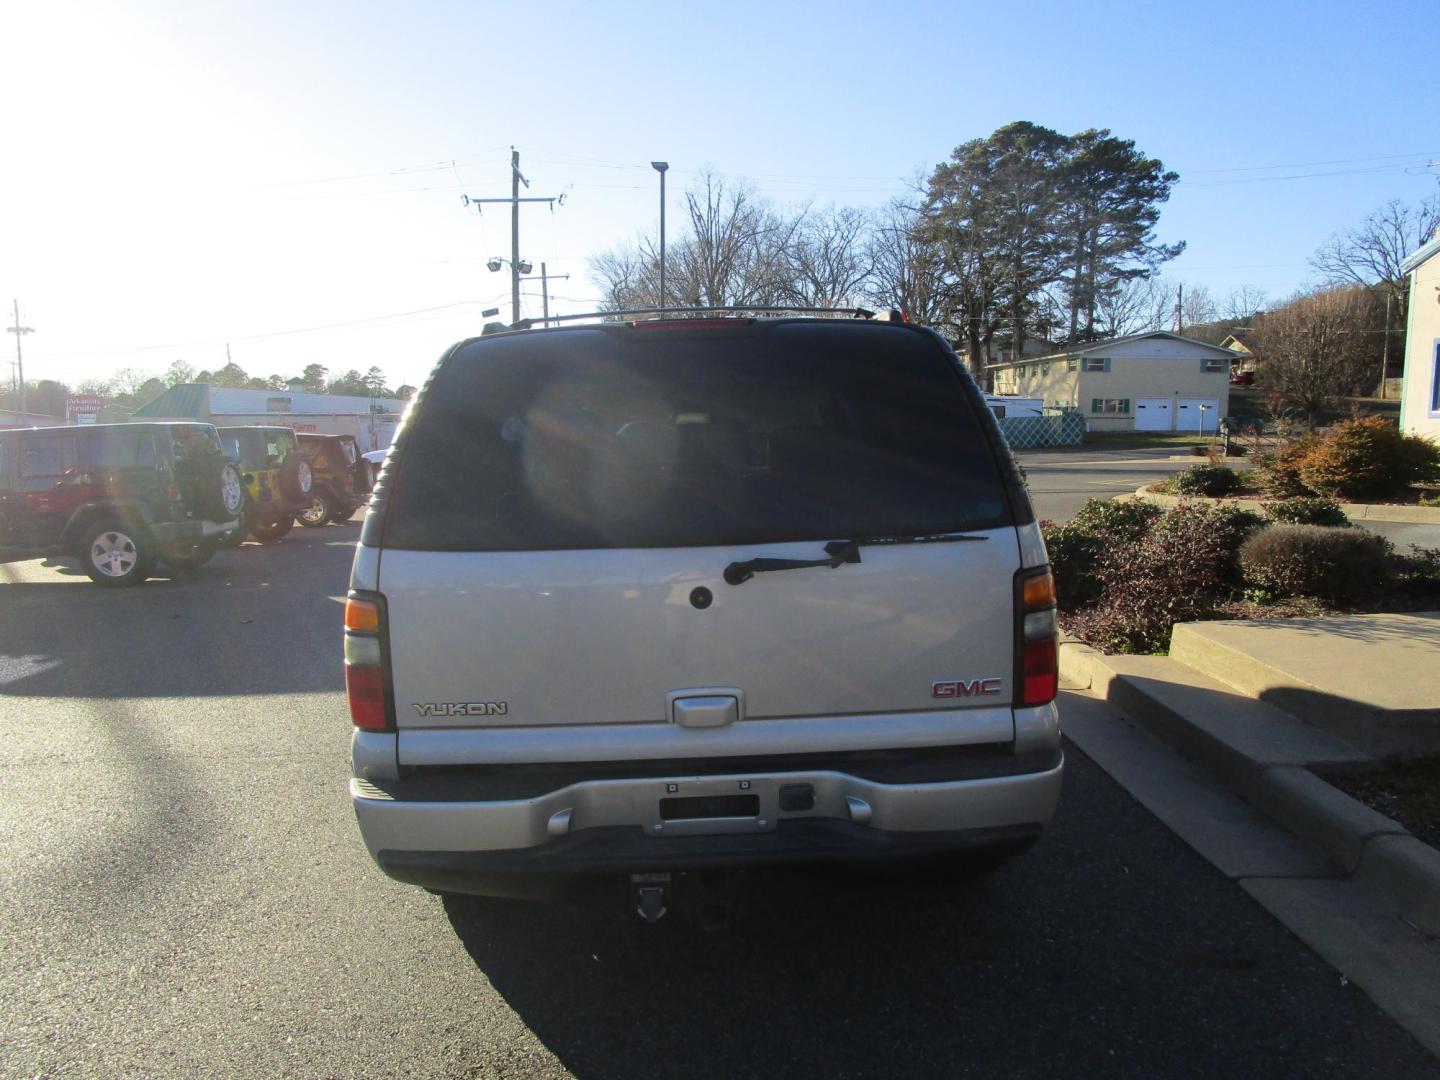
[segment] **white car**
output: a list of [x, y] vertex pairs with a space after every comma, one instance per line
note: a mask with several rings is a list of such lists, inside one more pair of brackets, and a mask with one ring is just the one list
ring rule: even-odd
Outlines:
[[365, 452], [360, 456], [370, 464], [370, 477], [372, 490], [388, 452], [388, 448]]
[[351, 799], [369, 852], [388, 875], [438, 891], [523, 896], [534, 884], [592, 875], [628, 877], [637, 909], [651, 921], [672, 905], [671, 891], [699, 874], [774, 863], [981, 855], [987, 865], [1029, 847], [1051, 821], [1064, 766], [1058, 714], [1055, 592], [1045, 548], [1021, 479], [980, 391], [941, 336], [917, 327], [862, 319], [711, 318], [513, 330], [453, 346], [407, 415], [357, 548], [345, 618], [345, 676], [353, 725]]

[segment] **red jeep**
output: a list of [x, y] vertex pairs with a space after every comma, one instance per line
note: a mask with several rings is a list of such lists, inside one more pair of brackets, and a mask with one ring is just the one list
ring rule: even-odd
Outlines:
[[198, 566], [210, 558], [220, 535], [235, 527], [245, 497], [238, 468], [223, 455], [216, 427], [205, 423], [132, 423], [0, 431], [0, 563], [49, 555], [77, 558], [86, 574], [100, 586], [119, 587], [141, 583], [161, 560], [174, 569]]

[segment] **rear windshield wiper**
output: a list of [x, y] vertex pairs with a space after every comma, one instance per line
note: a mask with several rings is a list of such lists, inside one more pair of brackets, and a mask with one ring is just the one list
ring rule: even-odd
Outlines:
[[729, 585], [737, 586], [749, 580], [757, 573], [819, 567], [837, 568], [843, 564], [861, 562], [859, 549], [863, 546], [983, 541], [988, 537], [958, 533], [940, 533], [942, 534], [881, 536], [830, 542], [825, 545], [826, 558], [809, 560], [761, 558], [733, 562], [724, 567], [723, 578]]

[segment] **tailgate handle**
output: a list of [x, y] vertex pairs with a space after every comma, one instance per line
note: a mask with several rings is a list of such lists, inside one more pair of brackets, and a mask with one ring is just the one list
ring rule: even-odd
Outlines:
[[671, 699], [671, 718], [673, 723], [686, 728], [712, 728], [726, 726], [739, 720], [739, 701], [735, 695], [705, 695], [700, 696], [676, 696]]

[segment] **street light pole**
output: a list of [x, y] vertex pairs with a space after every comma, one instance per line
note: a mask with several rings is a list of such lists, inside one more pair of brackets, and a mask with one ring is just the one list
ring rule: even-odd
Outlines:
[[34, 332], [33, 328], [22, 326], [19, 319], [18, 306], [18, 298], [13, 301], [14, 319], [14, 325], [6, 330], [15, 334], [17, 355], [16, 367], [18, 407], [18, 412], [26, 412], [26, 389], [23, 372], [23, 358], [21, 340], [23, 335]]
[[659, 279], [659, 307], [664, 308], [666, 303], [666, 241], [665, 218], [666, 203], [665, 196], [665, 176], [669, 163], [662, 161], [651, 162], [653, 168], [660, 174], [660, 256]]
[[522, 178], [519, 165], [519, 152], [512, 147], [512, 195], [511, 199], [512, 219], [512, 247], [511, 262], [512, 294], [512, 324], [520, 322], [519, 265], [519, 191]]

